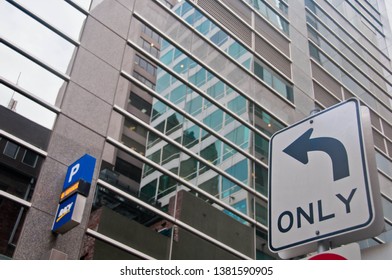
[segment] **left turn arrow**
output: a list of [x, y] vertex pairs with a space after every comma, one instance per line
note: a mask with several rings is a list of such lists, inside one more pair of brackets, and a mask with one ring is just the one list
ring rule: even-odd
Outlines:
[[308, 152], [320, 151], [324, 152], [329, 155], [332, 161], [333, 176], [334, 182], [341, 179], [350, 176], [348, 159], [347, 152], [342, 142], [334, 138], [328, 137], [310, 138], [314, 128], [310, 128], [286, 148], [282, 151], [302, 163], [306, 165], [309, 161], [308, 156]]

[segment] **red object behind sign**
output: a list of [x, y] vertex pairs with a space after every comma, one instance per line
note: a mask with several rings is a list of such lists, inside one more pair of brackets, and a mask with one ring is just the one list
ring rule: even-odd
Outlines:
[[332, 253], [322, 253], [309, 258], [309, 260], [347, 260], [346, 258], [340, 255]]

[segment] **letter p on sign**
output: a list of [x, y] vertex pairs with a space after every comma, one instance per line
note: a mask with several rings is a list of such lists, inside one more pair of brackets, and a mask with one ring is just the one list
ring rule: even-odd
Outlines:
[[79, 170], [80, 166], [80, 163], [78, 163], [72, 167], [70, 173], [68, 180], [68, 184], [69, 183], [71, 182], [74, 175], [76, 175]]

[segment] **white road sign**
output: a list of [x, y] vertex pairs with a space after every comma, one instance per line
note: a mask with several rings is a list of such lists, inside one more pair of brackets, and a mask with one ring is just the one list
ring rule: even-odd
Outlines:
[[337, 245], [359, 240], [379, 234], [383, 228], [383, 221], [377, 175], [375, 165], [369, 115], [366, 119], [366, 130], [363, 124], [364, 114], [370, 115], [367, 108], [362, 108], [356, 99], [351, 99], [307, 118], [273, 135], [270, 142], [269, 197], [269, 246], [272, 251], [280, 252], [281, 257], [289, 257], [315, 251], [318, 241], [328, 240]]

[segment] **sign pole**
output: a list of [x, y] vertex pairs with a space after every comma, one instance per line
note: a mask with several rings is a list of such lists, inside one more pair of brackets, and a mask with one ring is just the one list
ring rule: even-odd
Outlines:
[[317, 243], [317, 252], [320, 253], [330, 250], [329, 241], [327, 240], [323, 240], [318, 242]]

